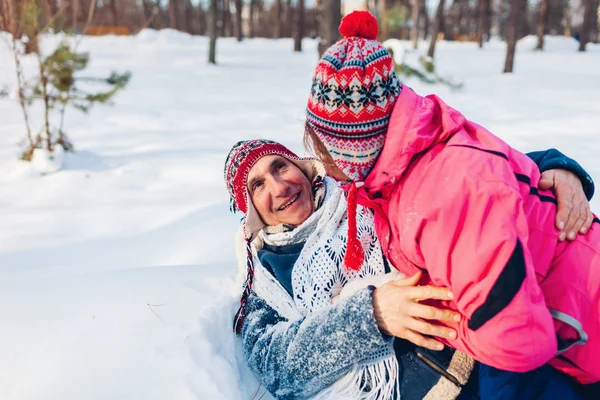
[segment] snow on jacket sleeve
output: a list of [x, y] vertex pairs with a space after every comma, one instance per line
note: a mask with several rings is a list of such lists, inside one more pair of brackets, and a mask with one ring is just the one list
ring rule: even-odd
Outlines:
[[372, 302], [372, 290], [367, 288], [335, 305], [296, 321], [288, 321], [280, 315], [262, 299], [254, 294], [249, 297], [242, 335], [244, 351], [249, 367], [272, 395], [279, 399], [301, 399], [311, 397], [335, 382], [361, 359], [384, 346], [388, 346], [391, 339], [383, 336], [379, 331], [374, 321]]
[[[431, 199], [420, 228], [419, 247], [427, 269], [435, 285], [447, 287], [454, 293], [457, 308], [464, 317], [457, 327], [459, 338], [449, 343], [456, 348], [466, 352], [485, 364], [504, 370], [523, 372], [534, 369], [548, 362], [556, 354], [557, 346], [552, 319], [537, 281], [531, 256], [526, 246], [528, 239], [528, 225], [522, 206], [523, 200], [516, 188], [503, 181], [490, 181], [471, 174], [482, 160], [477, 160], [457, 173], [463, 177], [450, 183], [440, 182], [437, 189], [447, 195]], [[457, 168], [455, 158], [447, 158], [449, 163], [440, 169]], [[507, 165], [504, 172], [508, 177], [512, 174]], [[462, 160], [468, 159], [466, 154], [458, 154]], [[503, 175], [501, 170], [495, 177]]]
[[581, 165], [574, 160], [568, 157], [556, 149], [552, 148], [544, 151], [538, 151], [525, 154], [536, 163], [541, 172], [542, 172], [552, 169], [562, 169], [567, 170], [575, 174], [580, 180], [582, 184], [584, 192], [588, 200], [591, 200], [595, 191], [595, 186], [591, 177]]

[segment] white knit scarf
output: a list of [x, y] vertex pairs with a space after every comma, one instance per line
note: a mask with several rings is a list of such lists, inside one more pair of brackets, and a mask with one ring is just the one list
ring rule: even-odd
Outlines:
[[[359, 205], [357, 211], [357, 230], [365, 255], [363, 263], [359, 271], [347, 271], [343, 263], [348, 229], [347, 204], [344, 192], [332, 178], [325, 178], [325, 192], [322, 204], [303, 224], [291, 230], [281, 226], [267, 228], [262, 230], [252, 244], [254, 270], [253, 291], [284, 317], [292, 321], [331, 306], [332, 298], [338, 295], [344, 286], [351, 281], [371, 276], [379, 276], [385, 274], [385, 267], [382, 250], [375, 232], [373, 212]], [[319, 394], [316, 398], [380, 400], [392, 399], [394, 393], [399, 394], [398, 365], [391, 340], [389, 346], [385, 346], [374, 354], [365, 354], [364, 358], [357, 361], [354, 368], [337, 382]], [[293, 268], [292, 275], [293, 299], [276, 279], [260, 263], [256, 252], [262, 248], [264, 243], [274, 246], [301, 243], [305, 244]]]

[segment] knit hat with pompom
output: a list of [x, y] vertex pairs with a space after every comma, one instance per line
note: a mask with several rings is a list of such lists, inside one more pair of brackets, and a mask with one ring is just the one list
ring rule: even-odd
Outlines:
[[394, 64], [390, 53], [377, 41], [378, 27], [376, 19], [368, 11], [355, 11], [343, 18], [339, 30], [344, 37], [326, 51], [316, 67], [306, 113], [308, 125], [312, 128], [330, 153], [338, 167], [349, 177], [357, 181], [364, 180], [374, 165], [383, 147], [385, 136], [392, 111], [401, 89], [401, 85], [394, 71]]

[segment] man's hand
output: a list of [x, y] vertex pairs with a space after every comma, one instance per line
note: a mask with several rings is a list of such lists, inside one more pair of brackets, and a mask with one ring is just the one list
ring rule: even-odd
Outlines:
[[539, 189], [545, 190], [552, 189], [556, 195], [558, 206], [555, 224], [560, 231], [559, 240], [564, 241], [565, 239], [574, 240], [578, 233], [585, 234], [589, 229], [593, 221], [593, 215], [591, 211], [589, 203], [586, 197], [580, 180], [575, 174], [569, 171], [560, 169], [554, 169], [543, 172], [538, 185]]
[[426, 299], [448, 300], [454, 298], [448, 289], [431, 286], [415, 286], [421, 277], [420, 272], [410, 277], [399, 280], [391, 281], [373, 291], [373, 302], [375, 319], [378, 327], [383, 333], [407, 340], [417, 345], [433, 350], [442, 350], [444, 346], [439, 341], [427, 336], [436, 336], [451, 339], [456, 339], [456, 332], [452, 329], [429, 322], [430, 321], [460, 321], [461, 315], [451, 310], [434, 307], [418, 303]]

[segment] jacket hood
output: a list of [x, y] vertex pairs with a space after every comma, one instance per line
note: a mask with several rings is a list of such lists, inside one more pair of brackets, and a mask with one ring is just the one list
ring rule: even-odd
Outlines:
[[459, 131], [466, 121], [463, 115], [446, 104], [438, 97], [434, 95], [423, 97], [418, 95], [411, 89], [405, 86], [400, 95], [392, 113], [383, 149], [373, 169], [365, 181], [365, 189], [371, 193], [379, 191], [401, 179], [414, 156], [425, 151], [446, 140]]

